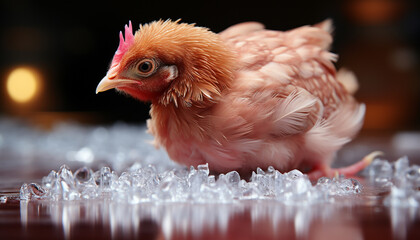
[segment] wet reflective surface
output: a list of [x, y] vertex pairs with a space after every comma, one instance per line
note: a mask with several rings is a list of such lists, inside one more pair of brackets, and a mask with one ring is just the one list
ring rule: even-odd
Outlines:
[[[407, 205], [403, 200], [394, 204], [387, 203], [391, 190], [390, 186], [366, 177], [357, 178], [364, 187], [361, 193], [333, 197], [330, 201], [310, 204], [286, 204], [277, 200], [244, 200], [225, 203], [193, 203], [188, 201], [179, 203], [148, 202], [130, 203], [112, 200], [105, 197], [100, 199], [65, 201], [36, 200], [20, 201], [19, 190], [23, 183], [41, 182], [42, 177], [47, 175], [53, 169], [57, 169], [63, 163], [68, 164], [73, 171], [89, 162], [91, 168], [98, 169], [103, 165], [103, 161], [96, 159], [95, 147], [89, 145], [79, 136], [76, 141], [66, 141], [66, 151], [72, 152], [70, 157], [63, 157], [60, 151], [56, 149], [50, 150], [56, 154], [48, 155], [48, 147], [41, 151], [37, 148], [17, 153], [6, 142], [7, 136], [1, 131], [0, 136], [0, 161], [2, 165], [0, 169], [0, 239], [420, 239], [420, 209], [417, 203]], [[363, 136], [345, 148], [338, 156], [338, 165], [344, 165], [374, 150], [381, 150], [386, 152], [388, 159], [395, 159], [407, 154], [411, 164], [420, 164], [420, 152], [417, 141], [420, 135], [405, 133], [381, 137]], [[95, 129], [93, 137], [112, 134], [114, 130]], [[42, 145], [43, 141], [50, 141], [51, 147], [61, 140], [48, 135], [49, 140], [39, 138], [37, 145]], [[28, 145], [27, 140], [17, 140], [22, 145]], [[80, 158], [81, 162], [70, 161], [69, 159]], [[147, 157], [146, 163], [156, 161]], [[75, 148], [70, 148], [74, 142], [78, 142]], [[137, 152], [132, 152], [132, 156], [139, 156]], [[89, 153], [86, 146], [93, 150]], [[120, 163], [112, 167], [125, 165]], [[418, 194], [418, 187], [413, 194]], [[114, 159], [120, 159], [117, 154]], [[40, 137], [35, 134], [32, 138]]]
[[58, 201], [18, 201], [15, 194], [5, 194], [8, 198], [6, 203], [0, 204], [0, 228], [2, 239], [17, 239], [21, 238], [42, 239], [88, 239], [92, 237], [104, 239], [253, 239], [419, 239], [420, 233], [420, 213], [417, 207], [386, 207], [381, 203], [386, 193], [378, 193], [374, 188], [365, 188], [364, 194], [338, 199], [334, 202], [321, 204], [296, 206], [284, 205], [278, 201], [256, 200], [225, 204], [154, 203], [130, 204], [104, 200]]

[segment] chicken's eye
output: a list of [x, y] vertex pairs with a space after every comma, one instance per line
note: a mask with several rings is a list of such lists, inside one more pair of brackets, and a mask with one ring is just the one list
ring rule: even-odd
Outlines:
[[144, 59], [138, 63], [137, 68], [140, 74], [145, 75], [149, 75], [154, 72], [156, 66], [154, 62], [155, 61], [153, 61], [149, 59]]

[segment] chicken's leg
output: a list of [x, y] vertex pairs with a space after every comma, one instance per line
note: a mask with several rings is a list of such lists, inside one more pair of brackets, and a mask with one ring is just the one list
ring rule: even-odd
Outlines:
[[321, 165], [312, 170], [307, 174], [310, 179], [312, 180], [316, 180], [323, 176], [329, 177], [333, 177], [339, 175], [343, 175], [347, 177], [356, 175], [357, 173], [365, 168], [377, 157], [383, 155], [383, 152], [379, 151], [375, 151], [367, 155], [361, 160], [349, 166], [341, 168], [331, 168], [330, 166], [326, 165]]

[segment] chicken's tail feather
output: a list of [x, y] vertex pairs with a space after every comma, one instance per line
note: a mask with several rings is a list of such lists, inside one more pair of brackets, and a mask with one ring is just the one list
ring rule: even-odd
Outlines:
[[329, 18], [319, 23], [314, 25], [314, 27], [320, 28], [321, 29], [331, 34], [334, 30], [333, 24], [333, 20]]
[[337, 79], [344, 87], [350, 94], [353, 94], [358, 90], [359, 86], [356, 75], [351, 71], [347, 69], [343, 68], [341, 68], [337, 73], [336, 79], [337, 77]]

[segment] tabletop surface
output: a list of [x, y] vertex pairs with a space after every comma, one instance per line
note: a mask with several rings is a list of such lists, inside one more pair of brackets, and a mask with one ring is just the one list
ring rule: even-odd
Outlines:
[[[355, 177], [363, 186], [362, 193], [336, 197], [333, 201], [314, 204], [287, 204], [274, 200], [246, 200], [228, 203], [195, 203], [191, 202], [165, 203], [148, 202], [135, 204], [118, 202], [106, 199], [67, 201], [53, 201], [41, 200], [19, 201], [19, 189], [24, 182], [41, 182], [42, 177], [68, 159], [62, 159], [56, 155], [57, 162], [45, 163], [42, 159], [52, 160], [46, 150], [16, 154], [6, 143], [7, 132], [0, 134], [0, 161], [2, 165], [0, 169], [0, 239], [7, 239], [420, 239], [420, 211], [418, 206], [389, 205], [384, 202], [390, 193], [390, 189], [379, 186], [365, 175]], [[402, 133], [386, 134], [382, 136], [366, 134], [362, 135], [339, 152], [337, 159], [338, 165], [359, 159], [371, 151], [378, 150], [384, 151], [388, 160], [393, 161], [407, 154], [411, 164], [420, 164], [420, 149], [417, 149], [420, 134], [410, 132]], [[26, 138], [25, 133], [14, 139]], [[94, 162], [89, 165], [94, 167], [98, 163]], [[74, 169], [70, 160], [68, 164]]]

